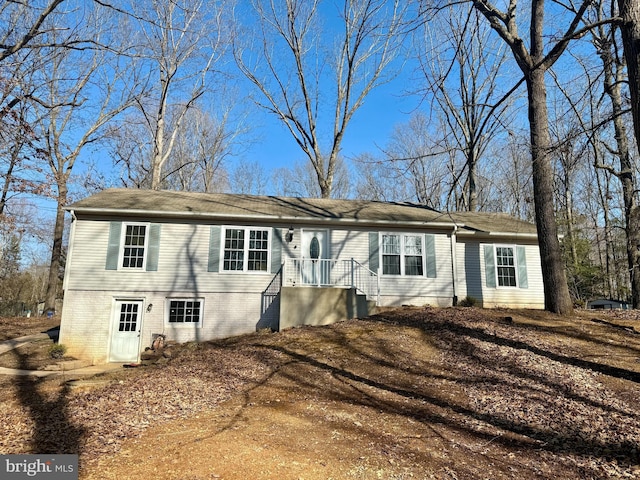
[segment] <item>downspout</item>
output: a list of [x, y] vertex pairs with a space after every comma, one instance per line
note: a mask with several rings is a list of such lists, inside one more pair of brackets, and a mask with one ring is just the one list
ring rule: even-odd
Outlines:
[[456, 253], [457, 249], [457, 233], [458, 227], [455, 223], [451, 235], [451, 250], [452, 272], [452, 282], [453, 296], [452, 300], [453, 306], [456, 306], [458, 302], [457, 287], [458, 276], [457, 267], [457, 257]]
[[66, 257], [64, 274], [63, 281], [63, 298], [67, 288], [71, 262], [72, 250], [72, 246], [74, 241], [75, 231], [75, 227], [77, 219], [74, 210], [69, 210], [71, 217], [71, 222], [69, 238]]
[[69, 210], [71, 217], [71, 223], [68, 244], [67, 252], [64, 271], [63, 284], [63, 295], [62, 320], [60, 327], [58, 342], [62, 344], [65, 340], [66, 332], [65, 313], [65, 303], [66, 293], [70, 275], [71, 258], [75, 233], [75, 227], [77, 220], [74, 210]]

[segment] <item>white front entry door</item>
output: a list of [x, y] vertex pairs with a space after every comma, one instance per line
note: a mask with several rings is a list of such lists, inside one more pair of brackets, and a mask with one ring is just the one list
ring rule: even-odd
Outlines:
[[304, 284], [313, 285], [318, 285], [329, 284], [331, 266], [329, 261], [330, 257], [328, 235], [327, 230], [304, 230], [302, 233], [301, 247], [302, 267], [302, 278]]
[[115, 303], [112, 333], [111, 338], [109, 361], [114, 362], [134, 362], [138, 360], [140, 341], [140, 334], [141, 330], [143, 301], [122, 301], [118, 300]]

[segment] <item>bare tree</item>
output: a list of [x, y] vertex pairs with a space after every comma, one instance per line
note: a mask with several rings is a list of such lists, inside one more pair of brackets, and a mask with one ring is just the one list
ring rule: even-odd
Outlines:
[[628, 73], [628, 77], [631, 99], [631, 108], [633, 116], [635, 137], [638, 148], [640, 151], [640, 3], [636, 0], [618, 0], [619, 14], [621, 18], [620, 27], [623, 43], [623, 48], [627, 66]]
[[269, 183], [267, 175], [262, 164], [256, 161], [249, 161], [242, 159], [234, 165], [231, 170], [230, 179], [230, 191], [241, 194], [263, 195], [267, 193], [267, 187]]
[[[78, 39], [73, 42], [68, 38], [58, 36], [54, 39], [46, 34], [51, 32], [52, 24], [46, 22], [66, 0], [50, 0], [41, 6], [34, 2], [10, 0], [5, 0], [0, 3], [0, 16], [3, 26], [0, 35], [0, 64], [10, 57], [23, 50], [27, 50], [66, 46], [76, 43]], [[83, 39], [79, 42], [85, 42], [89, 39]]]
[[501, 144], [494, 145], [495, 150], [493, 156], [496, 160], [489, 168], [493, 169], [490, 178], [490, 186], [484, 190], [491, 190], [489, 206], [484, 207], [484, 210], [506, 212], [516, 217], [529, 221], [535, 221], [535, 214], [533, 210], [533, 191], [531, 177], [531, 168], [528, 138], [522, 132], [509, 130], [508, 138]]
[[388, 191], [385, 195], [386, 199], [394, 201], [412, 201], [437, 209], [446, 208], [448, 193], [453, 190], [450, 160], [447, 149], [441, 144], [442, 133], [429, 120], [427, 116], [421, 113], [416, 113], [405, 123], [395, 126], [389, 142], [383, 151], [383, 157], [366, 165], [362, 161], [359, 170], [377, 170], [377, 179], [383, 183]]
[[229, 35], [223, 15], [228, 7], [226, 1], [208, 2], [204, 0], [177, 0], [166, 2], [146, 0], [130, 3], [129, 10], [134, 13], [137, 33], [135, 54], [139, 60], [139, 69], [151, 72], [150, 90], [138, 103], [138, 108], [147, 131], [151, 149], [148, 167], [151, 189], [158, 189], [162, 187], [163, 169], [170, 158], [181, 126], [187, 114], [197, 103], [207, 90], [214, 66], [220, 60]]
[[27, 193], [38, 195], [48, 192], [46, 182], [42, 182], [40, 171], [41, 154], [37, 146], [37, 139], [30, 121], [32, 121], [30, 103], [20, 100], [2, 120], [3, 128], [0, 132], [0, 218], [4, 221], [9, 221], [10, 211], [7, 207], [10, 202], [19, 195]]
[[36, 137], [31, 123], [33, 119], [31, 107], [33, 101], [38, 101], [45, 107], [46, 101], [38, 97], [43, 80], [38, 73], [46, 69], [53, 56], [64, 49], [89, 47], [89, 39], [83, 39], [75, 35], [71, 29], [58, 29], [54, 39], [50, 33], [57, 28], [51, 18], [72, 17], [73, 1], [69, 8], [61, 9], [64, 0], [52, 0], [45, 2], [7, 1], [0, 2], [0, 75], [0, 177], [1, 181], [0, 216], [6, 221], [11, 221], [10, 216], [6, 216], [8, 202], [22, 194], [44, 194], [46, 187], [40, 175], [40, 157], [35, 146]]
[[[623, 127], [621, 119], [614, 123], [620, 156], [620, 168], [619, 177], [623, 185], [627, 238], [627, 254], [631, 279], [633, 308], [640, 308], [640, 248], [640, 209], [637, 203], [635, 182], [631, 170], [630, 158], [627, 143], [626, 131], [620, 129]], [[636, 0], [618, 0], [619, 13], [622, 20], [620, 25], [626, 62], [636, 145], [640, 151], [640, 3]], [[606, 55], [602, 57], [605, 66], [606, 84], [607, 92], [612, 99], [614, 108], [618, 107], [617, 103], [620, 87], [614, 72], [612, 72], [612, 54], [610, 48]]]
[[[484, 15], [491, 26], [509, 48], [524, 77], [527, 89], [531, 153], [536, 221], [544, 284], [545, 308], [553, 313], [568, 314], [574, 309], [568, 289], [558, 234], [554, 206], [553, 183], [553, 171], [551, 165], [551, 145], [548, 122], [546, 74], [565, 51], [571, 40], [581, 35], [591, 27], [582, 27], [582, 21], [592, 0], [585, 0], [566, 6], [566, 24], [553, 33], [549, 32], [550, 25], [545, 24], [545, 0], [530, 0], [528, 12], [514, 0], [510, 0], [503, 12], [488, 0], [471, 0], [475, 8]], [[521, 36], [518, 29], [521, 16], [527, 16], [529, 23], [528, 36]]]
[[246, 77], [256, 86], [262, 97], [258, 104], [283, 122], [313, 167], [321, 197], [331, 197], [342, 142], [350, 122], [371, 91], [390, 78], [386, 73], [398, 54], [403, 39], [402, 28], [409, 2], [398, 0], [343, 0], [338, 13], [339, 26], [321, 17], [320, 0], [273, 0], [252, 2], [258, 30], [253, 48], [236, 43], [234, 52], [237, 64]]
[[229, 111], [225, 112], [218, 118], [214, 118], [208, 113], [198, 108], [193, 108], [188, 112], [179, 128], [172, 153], [168, 160], [161, 182], [177, 190], [212, 192], [227, 191], [229, 182], [228, 159], [233, 153], [234, 143], [239, 132], [229, 125]]
[[477, 10], [464, 3], [449, 7], [432, 22], [425, 23], [425, 36], [422, 43], [424, 51], [419, 58], [422, 71], [427, 83], [427, 95], [431, 94], [441, 113], [446, 126], [447, 144], [462, 156], [463, 160], [460, 170], [456, 165], [453, 172], [454, 186], [463, 185], [455, 209], [478, 210], [478, 165], [491, 142], [503, 131], [508, 122], [507, 115], [509, 104], [506, 100], [522, 81], [518, 82], [508, 90], [503, 79], [508, 55], [507, 49], [497, 41], [490, 28], [483, 24]]
[[[299, 161], [295, 163], [290, 167], [282, 167], [274, 170], [272, 174], [273, 184], [277, 194], [279, 195], [301, 197], [305, 198], [310, 197], [324, 197], [317, 182], [316, 172], [310, 162]], [[334, 162], [334, 178], [331, 193], [331, 197], [336, 198], [348, 198], [350, 195], [350, 182], [348, 169], [344, 159], [341, 157], [337, 157]]]
[[[638, 205], [636, 167], [631, 150], [630, 139], [625, 120], [627, 106], [624, 93], [626, 81], [626, 70], [620, 43], [618, 24], [606, 20], [617, 18], [617, 6], [615, 2], [596, 1], [592, 10], [593, 22], [597, 26], [591, 30], [591, 39], [601, 65], [594, 76], [591, 71], [594, 67], [592, 60], [593, 56], [575, 57], [583, 69], [588, 84], [580, 88], [581, 92], [577, 95], [556, 78], [556, 87], [562, 91], [576, 118], [580, 123], [583, 134], [590, 145], [594, 168], [606, 171], [620, 182], [624, 229], [626, 240], [627, 264], [631, 287], [633, 306], [640, 306], [640, 274], [636, 273], [640, 265], [640, 252], [637, 247], [640, 243], [640, 211]], [[605, 224], [605, 234], [609, 237], [609, 226]], [[606, 137], [613, 136], [610, 146], [606, 141]], [[608, 211], [603, 211], [603, 217], [608, 220]], [[612, 273], [608, 261], [607, 266], [608, 275]], [[567, 143], [578, 135], [570, 135]], [[608, 209], [607, 205], [603, 204], [603, 210]], [[607, 135], [612, 130], [613, 135]]]
[[[74, 167], [83, 149], [99, 141], [105, 132], [108, 123], [133, 104], [140, 92], [137, 72], [131, 63], [122, 62], [121, 58], [104, 49], [95, 49], [87, 51], [66, 50], [54, 56], [46, 71], [42, 72], [46, 89], [40, 97], [46, 99], [46, 104], [34, 101], [34, 108], [37, 112], [36, 133], [42, 144], [41, 148], [45, 155], [50, 171], [50, 182], [53, 186], [56, 203], [56, 215], [48, 285], [45, 303], [45, 310], [54, 310], [63, 252], [64, 208], [68, 201], [69, 181]], [[109, 22], [110, 15], [102, 6], [84, 12], [83, 24], [76, 26], [77, 34], [87, 38], [93, 38], [114, 44], [114, 32], [108, 29], [116, 24]]]

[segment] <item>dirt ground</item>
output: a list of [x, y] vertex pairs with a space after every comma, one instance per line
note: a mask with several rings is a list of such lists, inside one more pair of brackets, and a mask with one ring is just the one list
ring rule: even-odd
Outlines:
[[7, 430], [0, 440], [2, 453], [80, 453], [82, 479], [299, 479], [591, 479], [640, 477], [640, 321], [637, 313], [586, 313], [563, 319], [542, 312], [468, 309], [405, 308], [384, 312], [370, 319], [344, 322], [329, 326], [297, 328], [274, 334], [263, 332], [222, 341], [175, 346], [154, 365], [123, 370], [76, 389], [58, 379], [0, 379], [0, 420]]
[[34, 316], [32, 317], [0, 317], [0, 341], [7, 340], [31, 334], [43, 332], [60, 325], [60, 316], [49, 317], [43, 316]]

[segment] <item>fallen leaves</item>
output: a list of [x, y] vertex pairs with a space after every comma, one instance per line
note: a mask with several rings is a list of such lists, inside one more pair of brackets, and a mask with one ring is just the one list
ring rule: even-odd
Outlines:
[[[369, 320], [346, 322], [324, 327], [305, 327], [274, 334], [257, 334], [215, 342], [179, 346], [167, 363], [123, 371], [107, 377], [111, 383], [86, 390], [71, 390], [49, 380], [4, 379], [0, 421], [6, 426], [0, 441], [2, 453], [48, 452], [80, 453], [84, 472], [98, 459], [115, 455], [125, 440], [137, 438], [161, 424], [176, 426], [162, 437], [178, 444], [183, 436], [199, 434], [179, 422], [220, 409], [225, 401], [243, 396], [243, 408], [268, 407], [295, 417], [310, 416], [308, 435], [314, 435], [312, 424], [327, 425], [329, 440], [349, 442], [354, 435], [367, 440], [349, 445], [365, 461], [344, 468], [352, 476], [371, 474], [381, 478], [533, 478], [632, 478], [640, 473], [640, 405], [638, 389], [640, 338], [627, 328], [617, 328], [608, 323], [577, 317], [570, 322], [534, 312], [490, 311], [475, 309], [425, 309], [389, 310]], [[127, 443], [127, 456], [139, 462], [155, 462], [154, 458], [136, 454], [135, 443]], [[222, 415], [231, 430], [238, 429], [240, 419], [232, 412]], [[202, 438], [209, 438], [219, 425], [202, 425]], [[248, 400], [251, 391], [261, 388], [260, 398]], [[305, 404], [304, 412], [291, 410], [298, 401]], [[626, 326], [635, 320], [627, 312], [623, 320]], [[306, 439], [286, 439], [294, 446]], [[277, 442], [277, 434], [270, 433], [269, 441]], [[384, 458], [384, 471], [375, 461]], [[243, 428], [260, 428], [243, 423]]]

